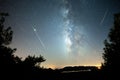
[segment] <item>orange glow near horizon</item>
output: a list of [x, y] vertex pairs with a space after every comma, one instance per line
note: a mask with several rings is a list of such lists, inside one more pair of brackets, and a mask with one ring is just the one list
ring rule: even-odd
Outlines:
[[56, 69], [57, 67], [57, 66], [52, 64], [47, 64], [49, 65], [41, 65], [45, 68], [47, 68]]
[[96, 66], [99, 70], [101, 68], [101, 64], [89, 65], [91, 64], [85, 65], [71, 65], [61, 66], [57, 67], [59, 66], [52, 64], [49, 64], [45, 65], [41, 65], [45, 68], [58, 69], [63, 68], [67, 66], [73, 66], [71, 67], [78, 66]]

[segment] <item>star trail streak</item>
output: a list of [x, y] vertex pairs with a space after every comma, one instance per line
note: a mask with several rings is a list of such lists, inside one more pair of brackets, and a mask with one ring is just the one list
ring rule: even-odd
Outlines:
[[107, 9], [104, 14], [100, 22], [100, 25], [103, 24], [104, 21], [108, 13], [108, 9]]

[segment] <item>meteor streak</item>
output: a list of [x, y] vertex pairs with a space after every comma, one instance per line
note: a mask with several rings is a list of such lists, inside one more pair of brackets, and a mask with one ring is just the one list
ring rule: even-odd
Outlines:
[[32, 28], [36, 36], [40, 42], [43, 48], [46, 49], [46, 48], [43, 42], [38, 34], [36, 29], [33, 27]]

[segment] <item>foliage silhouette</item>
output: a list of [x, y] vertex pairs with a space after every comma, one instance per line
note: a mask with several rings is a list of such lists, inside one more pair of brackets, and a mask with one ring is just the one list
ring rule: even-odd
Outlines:
[[5, 28], [7, 29], [4, 28], [5, 26], [4, 27], [5, 17], [8, 16], [8, 13], [0, 13], [0, 17], [1, 15], [0, 20], [0, 53], [1, 51], [0, 56], [0, 63], [1, 65], [10, 64], [15, 64], [16, 62], [15, 61], [15, 57], [13, 53], [17, 50], [16, 49], [12, 49], [9, 47], [8, 47], [12, 40], [13, 30], [12, 32], [11, 27]]
[[8, 16], [8, 13], [0, 13], [0, 73], [1, 75], [0, 76], [1, 80], [3, 76], [7, 76], [3, 78], [6, 79], [7, 77], [8, 76], [13, 77], [11, 76], [10, 75], [12, 71], [14, 72], [15, 70], [12, 70], [15, 68], [16, 60], [17, 62], [16, 57], [15, 55], [14, 57], [14, 52], [16, 51], [16, 47], [15, 49], [10, 48], [9, 46], [12, 41], [13, 30], [12, 32], [11, 27], [9, 27], [5, 29], [5, 26], [4, 25], [6, 16]]
[[28, 55], [30, 56], [26, 57], [24, 61], [22, 62], [25, 64], [32, 67], [37, 66], [39, 66], [41, 62], [44, 62], [46, 60], [43, 58], [44, 57], [40, 55], [39, 57], [35, 57], [35, 55], [33, 56]]
[[112, 77], [114, 73], [115, 76], [115, 73], [120, 71], [120, 61], [119, 63], [120, 59], [120, 13], [116, 14], [114, 16], [114, 25], [110, 30], [109, 34], [108, 35], [108, 40], [107, 38], [104, 42], [105, 46], [103, 55], [104, 63], [102, 65], [102, 70], [106, 72], [108, 72], [106, 73], [110, 76], [108, 77]]

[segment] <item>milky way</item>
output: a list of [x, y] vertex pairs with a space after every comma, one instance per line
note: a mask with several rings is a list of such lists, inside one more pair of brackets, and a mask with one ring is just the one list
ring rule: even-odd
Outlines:
[[63, 5], [64, 3], [63, 8], [63, 13], [64, 27], [63, 25], [64, 29], [64, 34], [65, 42], [67, 50], [67, 53], [71, 55], [72, 54], [76, 56], [80, 54], [80, 50], [82, 42], [83, 42], [84, 36], [82, 29], [82, 26], [79, 27], [74, 24], [75, 20], [74, 22], [72, 18], [74, 17], [73, 13], [74, 14], [72, 10], [72, 6], [69, 2], [69, 0], [63, 0]]

